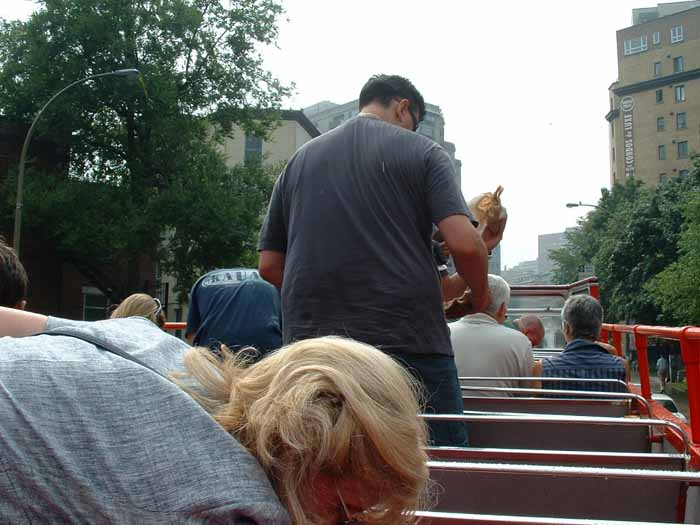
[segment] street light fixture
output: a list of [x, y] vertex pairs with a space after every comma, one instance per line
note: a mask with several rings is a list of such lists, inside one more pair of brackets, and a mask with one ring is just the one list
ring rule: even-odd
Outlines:
[[578, 203], [567, 203], [566, 206], [568, 208], [573, 208], [577, 207], [584, 206], [590, 207], [598, 209], [600, 207], [599, 206], [591, 204], [586, 204], [579, 201]]
[[89, 76], [76, 81], [68, 85], [52, 96], [49, 100], [40, 110], [35, 117], [28, 131], [23, 144], [20, 157], [17, 188], [15, 218], [13, 240], [13, 247], [18, 257], [20, 252], [20, 239], [23, 201], [22, 200], [24, 172], [24, 167], [29, 144], [36, 124], [42, 114], [51, 103], [60, 95], [71, 88], [82, 83], [99, 78], [109, 76], [117, 76], [124, 77], [130, 80], [136, 80], [140, 75], [139, 69], [121, 69], [113, 71]]

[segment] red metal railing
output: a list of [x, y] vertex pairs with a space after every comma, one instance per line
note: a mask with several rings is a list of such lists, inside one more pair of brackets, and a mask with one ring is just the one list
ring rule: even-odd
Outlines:
[[187, 322], [166, 322], [164, 326], [164, 329], [168, 331], [183, 330], [185, 330]]
[[700, 445], [700, 327], [692, 327], [688, 326], [679, 328], [639, 325], [604, 324], [601, 339], [608, 343], [611, 334], [618, 355], [622, 355], [622, 333], [633, 334], [638, 355], [640, 380], [642, 395], [650, 401], [652, 396], [650, 378], [650, 371], [648, 351], [648, 340], [650, 336], [666, 339], [676, 340], [680, 342], [682, 359], [685, 365], [688, 388], [688, 397], [690, 408], [690, 424], [693, 444]]

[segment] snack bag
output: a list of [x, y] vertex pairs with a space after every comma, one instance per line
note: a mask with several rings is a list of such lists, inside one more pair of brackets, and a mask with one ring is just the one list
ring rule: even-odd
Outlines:
[[500, 196], [503, 191], [503, 187], [499, 185], [494, 193], [484, 193], [472, 199], [468, 202], [468, 207], [479, 223], [478, 231], [482, 231], [488, 227], [496, 236], [505, 226], [505, 220], [507, 217], [507, 209], [501, 205]]

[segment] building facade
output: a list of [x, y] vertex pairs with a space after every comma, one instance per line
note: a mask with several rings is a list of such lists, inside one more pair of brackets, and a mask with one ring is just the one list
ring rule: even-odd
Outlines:
[[556, 266], [556, 264], [550, 257], [551, 252], [557, 249], [565, 247], [568, 243], [566, 233], [572, 229], [568, 227], [565, 232], [538, 235], [538, 273], [550, 282], [552, 273]]
[[[342, 104], [338, 104], [328, 101], [323, 101], [303, 109], [306, 115], [321, 133], [325, 133], [357, 115], [359, 111], [359, 100], [355, 100]], [[426, 114], [418, 129], [418, 132], [441, 145], [452, 159], [455, 168], [458, 185], [461, 189], [461, 161], [456, 158], [456, 148], [453, 143], [445, 141], [444, 132], [445, 121], [440, 107], [426, 102]]]
[[673, 177], [686, 176], [692, 168], [691, 155], [700, 149], [700, 1], [659, 4], [656, 8], [633, 9], [633, 25], [617, 32], [618, 79], [609, 88], [610, 110], [606, 117], [609, 123], [610, 151], [610, 184], [623, 183], [628, 177], [634, 177], [652, 186], [663, 183]]
[[233, 166], [247, 161], [255, 157], [262, 158], [265, 164], [275, 165], [287, 162], [297, 149], [307, 142], [321, 134], [319, 130], [306, 116], [301, 110], [284, 110], [280, 112], [281, 119], [278, 126], [271, 132], [266, 140], [251, 134], [247, 134], [240, 128], [234, 125], [232, 137], [226, 139], [221, 147], [228, 166]]

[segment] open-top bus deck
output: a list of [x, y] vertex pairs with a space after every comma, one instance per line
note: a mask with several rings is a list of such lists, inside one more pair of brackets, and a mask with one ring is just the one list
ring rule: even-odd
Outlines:
[[[463, 420], [470, 425], [470, 448], [434, 447], [427, 448], [434, 495], [431, 506], [419, 514], [424, 525], [480, 524], [547, 524], [586, 525], [596, 523], [700, 523], [700, 327], [677, 328], [604, 324], [601, 339], [613, 344], [619, 356], [623, 355], [623, 335], [633, 339], [638, 357], [640, 386], [624, 385], [624, 393], [465, 386], [463, 415], [422, 415], [427, 419]], [[568, 285], [513, 286], [508, 315], [516, 318], [528, 313], [538, 314], [546, 328], [544, 348], [535, 350], [536, 359], [560, 353], [564, 345], [560, 317], [562, 305], [569, 296], [584, 293], [600, 298], [597, 278], [591, 278]], [[686, 424], [652, 399], [648, 339], [654, 337], [679, 341], [688, 383], [690, 423]], [[489, 397], [473, 397], [473, 390], [491, 390]], [[169, 323], [168, 329], [182, 329], [185, 323]], [[489, 378], [468, 378], [470, 385]]]

